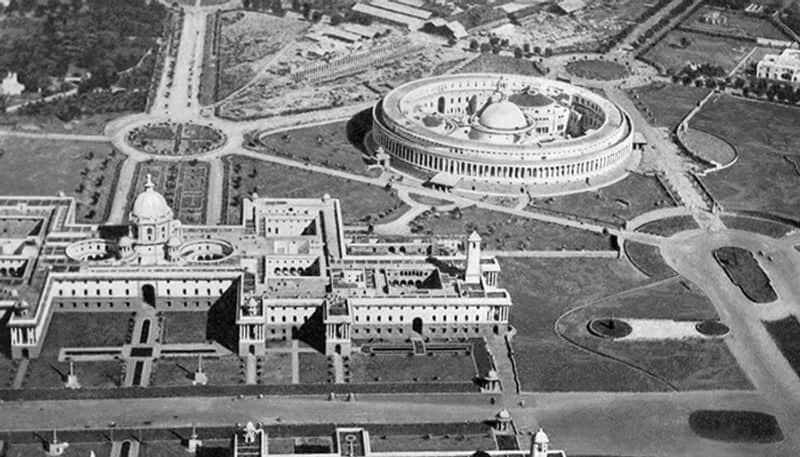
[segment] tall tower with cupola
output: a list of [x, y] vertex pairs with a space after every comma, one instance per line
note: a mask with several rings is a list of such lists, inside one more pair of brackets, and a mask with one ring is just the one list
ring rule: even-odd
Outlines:
[[138, 256], [140, 264], [152, 264], [161, 263], [167, 260], [167, 253], [165, 247], [172, 237], [171, 245], [181, 238], [182, 233], [180, 221], [174, 219], [173, 212], [162, 195], [155, 190], [151, 175], [148, 173], [144, 191], [138, 195], [134, 203], [129, 219], [135, 251]]

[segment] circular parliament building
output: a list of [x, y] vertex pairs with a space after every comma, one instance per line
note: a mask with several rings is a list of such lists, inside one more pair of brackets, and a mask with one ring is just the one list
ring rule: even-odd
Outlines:
[[593, 180], [609, 182], [624, 175], [633, 155], [633, 126], [628, 114], [618, 106], [594, 92], [563, 82], [530, 76], [482, 73], [439, 76], [410, 82], [393, 90], [374, 107], [372, 138], [378, 149], [404, 164], [443, 176], [453, 182], [463, 179], [480, 183], [519, 185], [559, 184], [577, 181], [588, 183]]

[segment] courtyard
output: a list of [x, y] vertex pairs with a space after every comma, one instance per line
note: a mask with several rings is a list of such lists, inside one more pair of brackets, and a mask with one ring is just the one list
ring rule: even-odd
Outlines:
[[137, 164], [134, 183], [131, 187], [126, 214], [129, 214], [135, 198], [145, 187], [148, 175], [150, 175], [155, 186], [155, 190], [163, 195], [168, 204], [172, 209], [177, 219], [184, 223], [196, 225], [205, 222], [207, 208], [208, 176], [210, 167], [208, 163], [196, 161], [179, 162], [157, 161], [151, 160]]

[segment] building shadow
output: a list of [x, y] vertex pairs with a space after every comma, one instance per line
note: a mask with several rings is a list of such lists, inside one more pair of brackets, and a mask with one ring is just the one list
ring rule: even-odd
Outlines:
[[318, 307], [305, 323], [292, 334], [292, 338], [303, 342], [321, 353], [325, 353], [325, 335], [323, 317], [323, 307]]
[[215, 341], [224, 347], [235, 353], [238, 353], [238, 330], [236, 325], [236, 321], [238, 298], [238, 282], [234, 281], [228, 289], [212, 304], [207, 313], [206, 334], [206, 339]]
[[349, 119], [346, 125], [346, 135], [349, 142], [356, 148], [363, 153], [367, 152], [364, 146], [364, 140], [367, 134], [372, 128], [372, 108], [361, 111]]

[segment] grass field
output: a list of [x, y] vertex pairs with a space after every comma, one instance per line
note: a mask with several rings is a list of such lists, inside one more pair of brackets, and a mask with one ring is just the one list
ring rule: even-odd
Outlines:
[[696, 339], [627, 342], [598, 338], [588, 332], [586, 324], [592, 320], [612, 317], [621, 319], [630, 318], [693, 320], [717, 319], [718, 315], [710, 302], [696, 287], [684, 280], [676, 279], [621, 295], [572, 312], [559, 321], [558, 331], [571, 340], [582, 346], [646, 370], [664, 381], [662, 388], [671, 385], [681, 390], [730, 389], [746, 389], [752, 387], [723, 341]]
[[[741, 10], [721, 9], [714, 8], [710, 6], [705, 6], [696, 10], [687, 20], [682, 23], [682, 26], [713, 33], [729, 34], [734, 36], [741, 37], [757, 38], [759, 37], [780, 40], [786, 40], [790, 38], [765, 17], [748, 14]], [[719, 11], [724, 19], [724, 23], [714, 24], [700, 20], [705, 16], [714, 11]]]
[[[720, 37], [675, 29], [666, 34], [656, 45], [645, 54], [646, 58], [660, 65], [668, 70], [680, 70], [690, 63], [699, 64], [708, 64], [721, 67], [725, 73], [730, 72], [736, 65], [756, 45], [747, 41]], [[687, 39], [691, 42], [687, 48], [681, 47], [680, 43], [683, 38]]]
[[411, 222], [412, 230], [418, 233], [445, 235], [464, 235], [476, 230], [481, 236], [486, 249], [511, 250], [609, 250], [614, 248], [610, 236], [602, 234], [546, 222], [491, 211], [471, 206], [470, 207], [446, 212], [426, 211]]
[[[198, 359], [194, 357], [180, 357], [178, 358], [162, 358], [155, 363], [150, 382], [150, 386], [182, 386], [191, 385], [192, 374], [197, 370]], [[228, 355], [217, 358], [207, 357], [203, 359], [203, 370], [208, 377], [208, 385], [238, 385], [244, 383], [244, 367], [243, 362], [238, 356]]]
[[581, 78], [597, 80], [616, 80], [624, 77], [629, 73], [626, 66], [617, 62], [595, 59], [590, 60], [579, 60], [568, 63], [565, 67], [566, 71], [571, 74]]
[[634, 173], [616, 183], [598, 190], [535, 200], [530, 206], [534, 210], [538, 208], [594, 219], [613, 224], [620, 224], [634, 217], [654, 209], [675, 206], [673, 201], [655, 177], [650, 177]]
[[334, 198], [341, 199], [343, 222], [350, 224], [371, 222], [378, 223], [393, 216], [395, 212], [402, 211], [403, 205], [394, 192], [367, 184], [287, 166], [265, 162], [239, 156], [229, 156], [224, 158], [229, 189], [225, 213], [229, 222], [237, 222], [240, 217], [239, 201], [242, 197], [251, 195], [254, 191], [263, 197], [306, 198], [319, 198], [328, 193]]
[[791, 217], [800, 211], [800, 177], [793, 163], [798, 163], [800, 150], [800, 138], [795, 134], [800, 123], [800, 109], [778, 104], [751, 101], [728, 96], [722, 96], [704, 107], [692, 120], [691, 125], [725, 139], [736, 148], [739, 154], [739, 160], [731, 167], [707, 175], [701, 178], [712, 194], [727, 209], [746, 209], [778, 214]]
[[361, 353], [353, 353], [350, 364], [352, 373], [351, 382], [356, 383], [387, 382], [469, 382], [477, 374], [472, 355], [459, 354], [455, 355], [441, 354], [434, 356], [377, 355], [373, 356]]
[[126, 343], [130, 323], [133, 318], [133, 313], [127, 312], [57, 312], [53, 314], [43, 345], [42, 355], [55, 358], [62, 347], [120, 346]]
[[332, 367], [330, 369], [327, 357], [320, 353], [311, 353], [305, 352], [299, 354], [299, 382], [303, 384], [323, 384], [333, 381]]
[[113, 149], [112, 145], [104, 143], [69, 141], [60, 141], [9, 137], [0, 137], [0, 195], [55, 196], [60, 192], [77, 198], [77, 219], [81, 222], [104, 222], [112, 198], [119, 165], [124, 156]]
[[84, 134], [96, 135], [97, 134], [103, 134], [106, 124], [112, 120], [132, 113], [124, 112], [115, 112], [113, 113], [104, 113], [88, 115], [82, 115], [66, 123], [54, 116], [38, 116], [24, 115], [9, 113], [0, 113], [0, 127], [5, 129], [20, 130], [35, 132]]
[[481, 55], [457, 71], [456, 73], [513, 73], [534, 76], [541, 76], [542, 74], [536, 66], [531, 61], [512, 57], [486, 53], [482, 53]]
[[637, 107], [648, 119], [653, 124], [671, 129], [675, 128], [678, 124], [710, 91], [710, 89], [662, 83], [653, 83], [648, 85], [631, 89], [627, 91], [632, 100]]
[[419, 452], [426, 451], [448, 451], [459, 450], [463, 451], [490, 450], [496, 449], [496, 445], [489, 434], [466, 434], [437, 436], [419, 435], [393, 435], [372, 435], [370, 444], [372, 452], [404, 452], [415, 451]]
[[518, 332], [512, 342], [523, 391], [661, 391], [666, 387], [632, 369], [613, 361], [590, 354], [571, 345], [556, 334], [554, 327], [557, 318], [569, 310], [641, 284], [640, 274], [625, 262], [612, 259], [564, 259], [500, 258], [503, 273], [500, 278], [500, 286], [508, 289], [515, 303], [511, 313], [511, 322]]
[[[358, 128], [353, 122], [343, 121], [311, 127], [303, 128], [261, 137], [258, 150], [285, 157], [334, 169], [360, 174], [367, 174], [366, 164], [362, 157], [361, 144], [355, 144], [351, 141], [349, 132]], [[371, 127], [371, 122], [363, 126], [367, 131]], [[363, 135], [355, 135], [363, 139]]]

